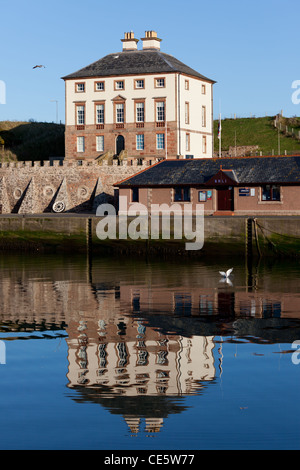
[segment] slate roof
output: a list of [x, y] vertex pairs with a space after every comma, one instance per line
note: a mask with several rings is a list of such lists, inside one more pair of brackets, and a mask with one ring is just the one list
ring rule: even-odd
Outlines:
[[127, 51], [110, 54], [95, 62], [77, 71], [61, 78], [65, 79], [114, 76], [114, 75], [123, 76], [129, 74], [138, 74], [180, 72], [214, 83], [214, 81], [202, 75], [186, 65], [172, 56], [157, 50], [138, 50], [134, 51]]
[[[223, 172], [230, 177], [235, 176], [235, 180], [237, 184], [244, 185], [268, 183], [293, 184], [300, 184], [300, 156], [276, 156], [272, 157], [254, 157], [226, 158], [215, 158], [180, 160], [165, 160], [127, 179], [115, 184], [115, 186], [122, 187], [145, 186], [154, 187], [185, 185], [203, 185], [208, 181], [222, 168]], [[233, 170], [234, 172], [226, 172], [226, 170]]]

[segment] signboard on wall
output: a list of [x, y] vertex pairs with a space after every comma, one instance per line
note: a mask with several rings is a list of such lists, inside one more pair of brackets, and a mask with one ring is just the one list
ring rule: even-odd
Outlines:
[[198, 201], [201, 202], [205, 202], [212, 199], [212, 190], [209, 190], [205, 191], [199, 191], [198, 194]]
[[239, 196], [250, 196], [250, 188], [239, 188]]
[[199, 191], [198, 196], [199, 203], [200, 202], [206, 202], [207, 198], [207, 192], [205, 191]]
[[239, 196], [255, 196], [255, 188], [239, 188]]

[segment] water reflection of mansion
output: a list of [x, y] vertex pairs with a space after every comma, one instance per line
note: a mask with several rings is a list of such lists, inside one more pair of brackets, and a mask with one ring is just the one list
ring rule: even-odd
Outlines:
[[[68, 387], [76, 389], [82, 395], [100, 399], [105, 407], [105, 400], [117, 399], [118, 414], [122, 414], [132, 433], [140, 431], [142, 418], [145, 418], [145, 432], [158, 432], [163, 424], [164, 419], [173, 409], [166, 410], [165, 402], [171, 397], [179, 397], [199, 393], [205, 384], [214, 380], [216, 373], [216, 366], [213, 352], [215, 347], [214, 338], [201, 336], [185, 337], [174, 334], [162, 334], [159, 330], [150, 327], [140, 319], [120, 318], [115, 322], [101, 319], [97, 322], [72, 322], [68, 329]], [[180, 411], [178, 404], [176, 412]]]
[[146, 326], [142, 321], [134, 320], [127, 324], [121, 320], [118, 324], [110, 323], [100, 320], [97, 326], [97, 332], [92, 332], [92, 338], [97, 333], [99, 338], [98, 342], [90, 341], [90, 328], [97, 325], [91, 325], [85, 322], [68, 327], [69, 336], [68, 340], [69, 352], [68, 358], [69, 364], [68, 378], [71, 386], [74, 384], [92, 387], [103, 386], [107, 387], [109, 395], [153, 395], [160, 394], [173, 395], [192, 394], [201, 389], [201, 382], [214, 380], [215, 374], [215, 367], [213, 354], [214, 344], [212, 337], [197, 336], [188, 338], [177, 335], [163, 335], [157, 330]]
[[217, 337], [237, 334], [271, 341], [291, 343], [299, 337], [300, 330], [286, 328], [285, 320], [299, 318], [299, 296], [292, 280], [283, 288], [274, 285], [271, 279], [265, 277], [260, 288], [249, 289], [241, 279], [235, 278], [235, 286], [223, 284], [209, 276], [196, 281], [198, 274], [189, 265], [185, 273], [183, 266], [179, 276], [176, 270], [165, 279], [163, 271], [143, 267], [128, 278], [128, 267], [113, 269], [104, 264], [93, 271], [85, 267], [75, 272], [68, 266], [55, 270], [42, 265], [40, 275], [34, 265], [33, 271], [12, 268], [0, 280], [0, 324], [3, 331], [24, 331], [61, 329], [66, 331], [68, 350], [67, 386], [74, 392], [74, 399], [98, 403], [113, 413], [123, 416], [132, 432], [139, 432], [145, 419], [145, 432], [159, 431], [164, 421], [171, 414], [180, 413], [186, 408], [184, 396], [202, 393], [216, 382], [224, 366], [221, 349]]

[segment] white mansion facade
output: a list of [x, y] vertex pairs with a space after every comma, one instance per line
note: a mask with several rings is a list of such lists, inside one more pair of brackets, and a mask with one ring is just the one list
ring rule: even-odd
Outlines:
[[155, 31], [146, 31], [141, 51], [137, 48], [138, 40], [134, 38], [134, 33], [125, 33], [122, 52], [110, 54], [82, 69], [64, 77], [66, 93], [66, 158], [95, 159], [108, 151], [118, 156], [125, 149], [128, 159], [147, 159], [154, 163], [157, 159], [192, 158], [213, 157], [213, 87], [214, 81], [200, 74], [173, 57], [160, 51], [160, 40]]

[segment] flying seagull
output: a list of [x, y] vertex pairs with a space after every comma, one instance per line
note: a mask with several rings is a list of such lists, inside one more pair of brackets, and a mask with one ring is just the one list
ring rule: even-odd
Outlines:
[[45, 68], [45, 66], [43, 65], [37, 65], [33, 67], [33, 69], [38, 68]]
[[221, 271], [218, 272], [226, 279], [228, 279], [230, 276], [233, 270], [233, 268], [230, 269], [225, 272]]

